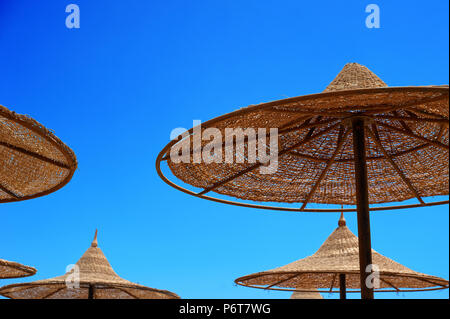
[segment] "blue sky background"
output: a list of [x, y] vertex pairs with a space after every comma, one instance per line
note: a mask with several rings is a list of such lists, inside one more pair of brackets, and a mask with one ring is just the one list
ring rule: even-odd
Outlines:
[[[234, 207], [194, 198], [171, 188], [158, 178], [154, 166], [157, 154], [168, 141], [171, 130], [177, 127], [191, 128], [193, 119], [206, 120], [251, 104], [322, 91], [347, 62], [357, 62], [367, 66], [391, 86], [448, 84], [449, 40], [448, 1], [346, 1], [345, 5], [336, 1], [125, 1], [76, 1], [81, 11], [81, 29], [67, 29], [65, 8], [71, 1], [0, 1], [0, 104], [20, 113], [29, 114], [52, 130], [75, 151], [80, 165], [71, 182], [61, 190], [46, 197], [23, 202], [1, 205], [0, 257], [34, 266], [39, 270], [34, 277], [1, 281], [0, 285], [47, 278], [63, 274], [67, 265], [75, 262], [90, 245], [95, 229], [99, 228], [99, 245], [118, 274], [127, 279], [147, 286], [174, 291], [184, 298], [289, 298], [289, 293], [263, 291], [234, 285], [233, 280], [240, 276], [280, 266], [314, 253], [337, 225], [338, 214], [284, 213]], [[449, 278], [449, 206], [372, 213], [372, 247], [383, 254], [417, 271], [442, 277]], [[367, 29], [365, 7], [371, 3], [377, 3], [381, 10], [381, 29]], [[449, 298], [446, 291], [405, 294], [376, 294], [377, 298]], [[356, 234], [356, 215], [347, 213], [347, 225]]]

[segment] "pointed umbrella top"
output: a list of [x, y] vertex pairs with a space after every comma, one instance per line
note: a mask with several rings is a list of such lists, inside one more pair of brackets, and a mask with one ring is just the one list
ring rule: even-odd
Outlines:
[[[257, 288], [280, 290], [293, 290], [328, 289], [339, 288], [339, 274], [346, 274], [346, 288], [360, 290], [358, 239], [348, 228], [342, 214], [338, 226], [316, 252], [312, 255], [278, 268], [238, 278], [235, 282], [240, 285]], [[372, 250], [373, 264], [379, 266], [380, 278], [380, 287], [374, 290], [383, 291], [415, 291], [441, 289], [448, 288], [449, 282], [445, 279], [416, 272]]]
[[323, 92], [332, 92], [346, 90], [362, 89], [371, 88], [380, 88], [387, 87], [387, 84], [384, 82], [376, 75], [366, 67], [361, 65], [357, 63], [347, 63], [341, 71], [336, 77], [327, 87]]
[[338, 222], [338, 226], [341, 227], [346, 226], [346, 221], [344, 217], [344, 213], [342, 211], [341, 214], [340, 218]]
[[98, 246], [97, 237], [98, 230], [96, 228], [94, 238], [91, 244], [91, 247], [96, 247]]
[[156, 289], [147, 287], [133, 283], [118, 276], [113, 269], [103, 253], [97, 244], [97, 230], [92, 244], [76, 263], [65, 275], [49, 279], [26, 283], [14, 284], [6, 286], [0, 289], [0, 294], [13, 299], [87, 299], [91, 290], [93, 292], [93, 298], [98, 299], [178, 299], [179, 296], [169, 291]]
[[0, 279], [5, 279], [14, 278], [25, 277], [34, 275], [37, 271], [35, 268], [23, 265], [16, 262], [7, 261], [7, 260], [0, 259]]

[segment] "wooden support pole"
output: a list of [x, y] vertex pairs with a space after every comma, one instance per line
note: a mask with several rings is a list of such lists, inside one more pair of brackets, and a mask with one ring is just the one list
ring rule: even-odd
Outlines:
[[367, 266], [372, 264], [370, 228], [369, 203], [368, 194], [368, 183], [366, 157], [365, 132], [365, 128], [364, 119], [356, 117], [352, 120], [353, 144], [355, 163], [356, 200], [357, 208], [358, 233], [359, 245], [360, 278], [361, 292], [361, 299], [374, 299], [373, 288], [367, 287], [366, 280], [370, 273], [366, 272]]
[[88, 299], [95, 299], [95, 289], [94, 285], [89, 284], [91, 285], [89, 285], [88, 295]]
[[339, 275], [340, 287], [340, 299], [346, 299], [346, 276], [345, 274], [341, 274]]

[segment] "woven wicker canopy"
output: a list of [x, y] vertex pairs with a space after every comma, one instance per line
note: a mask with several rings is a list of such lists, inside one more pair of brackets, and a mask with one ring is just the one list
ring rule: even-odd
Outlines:
[[311, 292], [295, 292], [291, 295], [290, 299], [324, 299], [321, 294], [317, 291], [313, 291]]
[[[339, 288], [339, 274], [346, 274], [346, 288], [359, 292], [360, 284], [358, 245], [358, 238], [347, 228], [344, 216], [340, 217], [338, 228], [329, 236], [316, 253], [308, 257], [278, 268], [245, 276], [234, 280], [237, 284], [249, 287], [278, 290], [301, 290], [324, 289], [328, 292], [340, 292], [334, 288]], [[380, 287], [374, 291], [417, 291], [441, 289], [448, 288], [449, 282], [445, 279], [416, 272], [372, 250], [372, 256], [373, 264], [378, 265], [380, 274]]]
[[0, 105], [0, 203], [25, 200], [46, 195], [59, 189], [68, 183], [72, 177], [77, 166], [76, 158], [72, 150], [63, 143], [60, 139], [38, 122], [27, 116], [17, 114]]
[[35, 268], [23, 265], [16, 262], [7, 261], [7, 260], [0, 259], [0, 279], [17, 278], [31, 276], [35, 274], [37, 270]]
[[[448, 140], [449, 106], [449, 86], [389, 87], [373, 73], [365, 67], [356, 63], [346, 65], [323, 93], [296, 97], [247, 107], [203, 123], [202, 130], [212, 127], [220, 129], [223, 137], [225, 128], [267, 128], [278, 128], [278, 170], [272, 174], [261, 174], [259, 168], [264, 164], [236, 163], [194, 163], [193, 157], [196, 152], [202, 152], [202, 147], [192, 150], [190, 163], [175, 163], [170, 158], [170, 150], [178, 143], [185, 143], [187, 139], [171, 141], [160, 153], [157, 160], [157, 169], [161, 178], [170, 185], [191, 195], [220, 202], [242, 206], [283, 210], [328, 211], [338, 211], [338, 209], [306, 209], [306, 203], [356, 205], [356, 189], [354, 164], [353, 133], [349, 126], [352, 119], [363, 118], [366, 122], [367, 163], [369, 203], [375, 204], [404, 201], [416, 197], [421, 205], [426, 205], [422, 198], [449, 194], [449, 144]], [[206, 195], [209, 191], [239, 199], [266, 202], [301, 203], [295, 207], [266, 206], [226, 200]], [[177, 185], [162, 174], [160, 164], [165, 160], [173, 174], [184, 182], [203, 190], [195, 192]], [[207, 139], [201, 142], [203, 147], [212, 141]], [[377, 207], [373, 210], [391, 209], [387, 207]], [[191, 144], [195, 135], [191, 129]], [[248, 143], [244, 141], [246, 155]]]
[[65, 275], [49, 279], [26, 283], [13, 284], [0, 288], [0, 294], [6, 297], [14, 299], [86, 299], [90, 298], [95, 299], [179, 299], [179, 296], [171, 292], [147, 287], [133, 283], [118, 276], [114, 271], [101, 250], [97, 244], [97, 231], [90, 248], [86, 251], [76, 264], [79, 270], [79, 288], [74, 287], [76, 274], [73, 270], [69, 271]]

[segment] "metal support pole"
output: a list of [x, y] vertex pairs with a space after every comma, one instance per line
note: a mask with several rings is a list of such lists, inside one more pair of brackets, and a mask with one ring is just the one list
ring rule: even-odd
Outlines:
[[341, 274], [339, 275], [340, 287], [340, 299], [346, 299], [346, 276], [345, 274]]
[[370, 228], [369, 203], [368, 196], [368, 181], [367, 174], [366, 153], [365, 136], [364, 119], [356, 117], [352, 121], [353, 143], [355, 171], [356, 191], [357, 216], [358, 226], [359, 250], [360, 273], [361, 295], [361, 299], [373, 299], [374, 297], [373, 288], [367, 287], [366, 280], [370, 273], [366, 272], [367, 266], [372, 264]]

